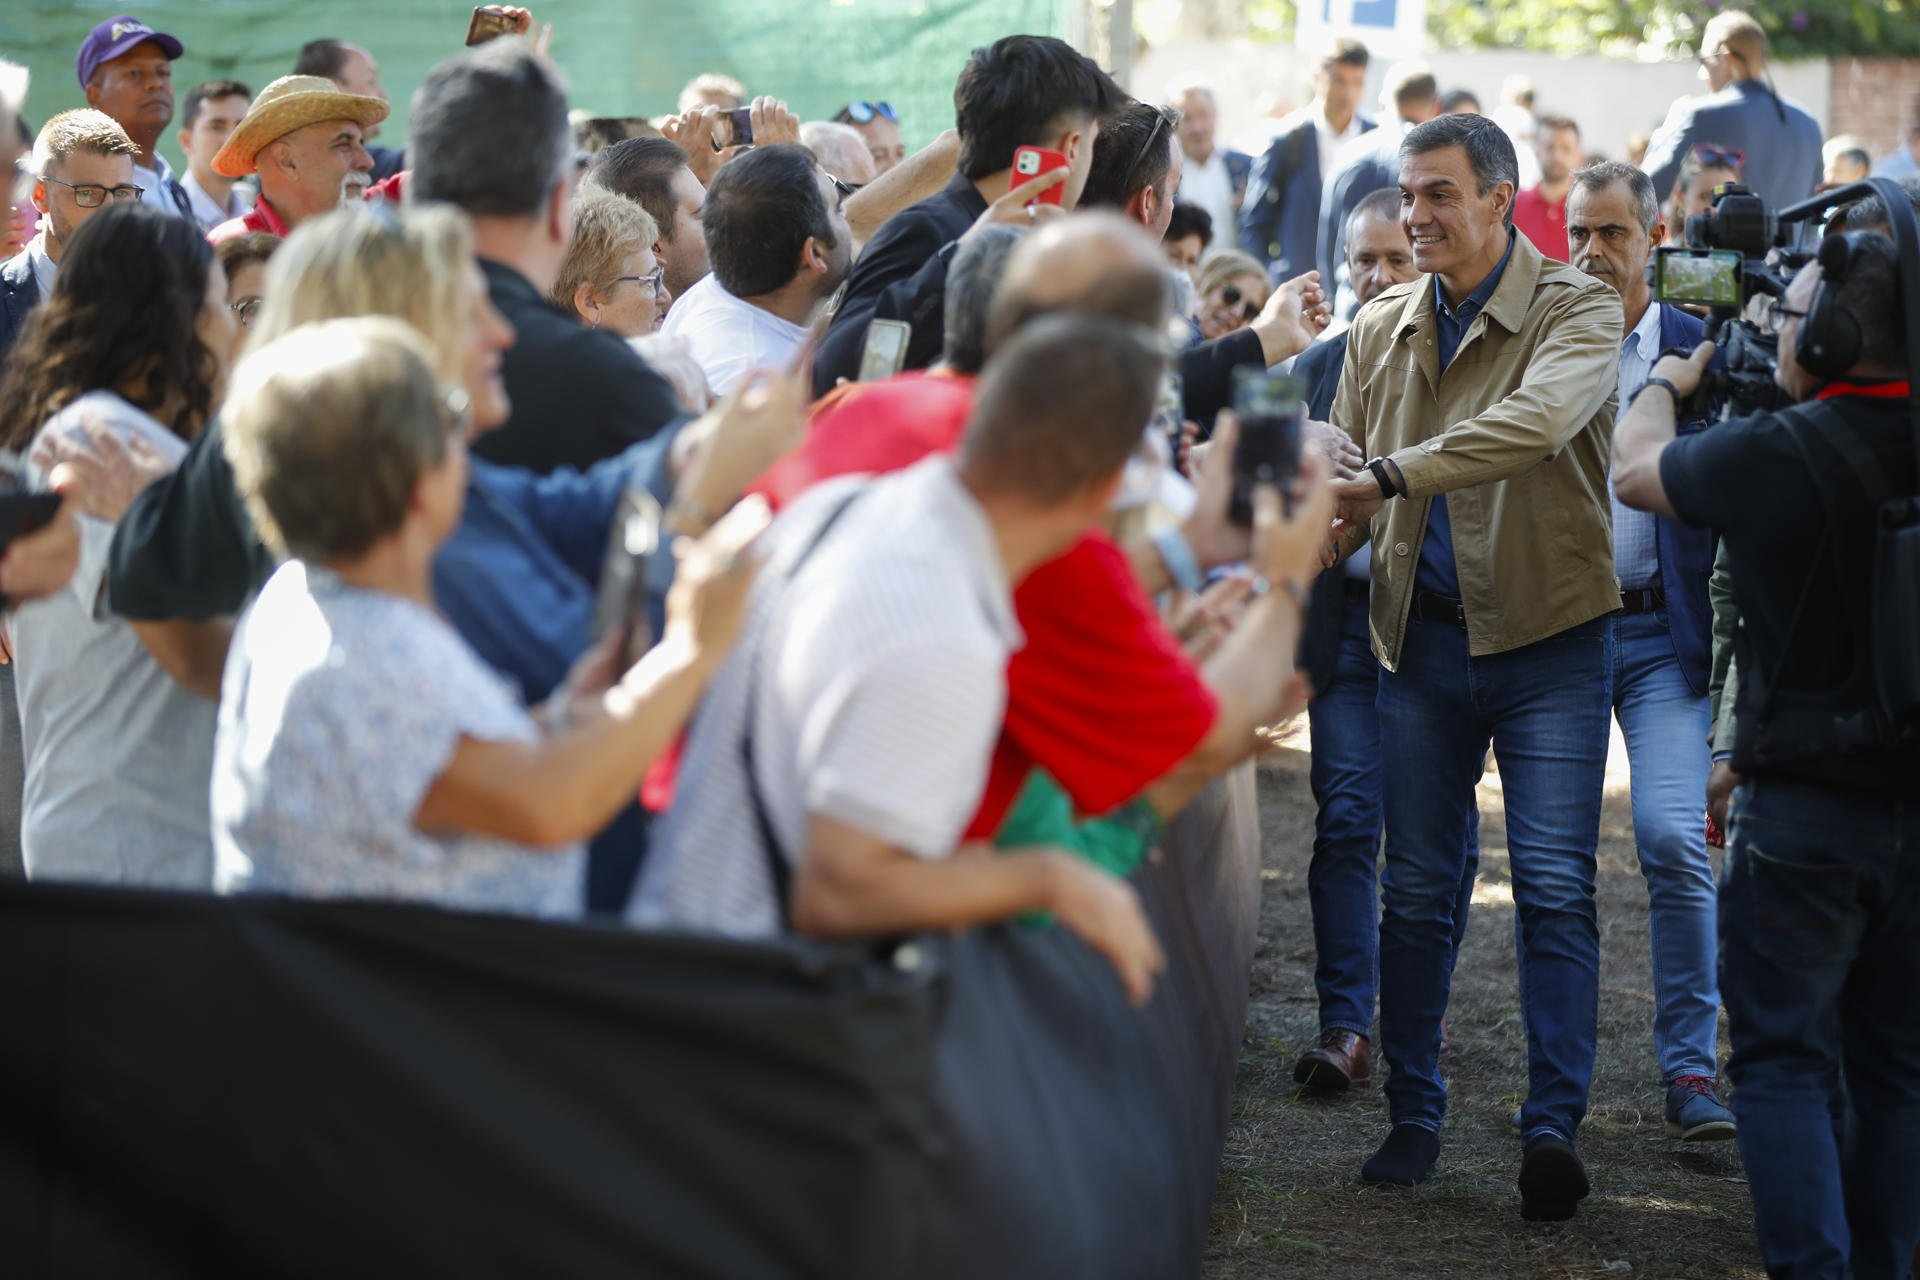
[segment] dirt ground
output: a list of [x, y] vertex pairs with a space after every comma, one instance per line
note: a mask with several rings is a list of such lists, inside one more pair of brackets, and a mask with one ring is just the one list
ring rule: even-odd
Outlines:
[[1523, 1223], [1515, 1185], [1520, 1145], [1507, 1120], [1525, 1092], [1526, 1063], [1513, 966], [1513, 907], [1498, 776], [1481, 785], [1483, 858], [1450, 1010], [1450, 1115], [1436, 1177], [1414, 1192], [1360, 1186], [1357, 1170], [1389, 1129], [1376, 1058], [1375, 1086], [1329, 1102], [1301, 1097], [1292, 1082], [1292, 1063], [1317, 1034], [1313, 947], [1306, 880], [1314, 824], [1304, 741], [1295, 740], [1263, 763], [1260, 782], [1264, 848], [1262, 927], [1232, 1121], [1217, 1190], [1205, 1274], [1212, 1280], [1300, 1276], [1566, 1278], [1585, 1277], [1762, 1278], [1745, 1178], [1733, 1143], [1684, 1146], [1666, 1137], [1658, 1069], [1652, 1050], [1647, 898], [1633, 848], [1623, 754], [1616, 734], [1599, 850], [1599, 893], [1602, 951], [1599, 1060], [1581, 1146], [1595, 1190], [1571, 1224]]

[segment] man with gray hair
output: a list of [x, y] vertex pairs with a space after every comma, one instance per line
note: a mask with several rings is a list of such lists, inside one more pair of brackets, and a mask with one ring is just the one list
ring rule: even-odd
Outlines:
[[824, 170], [838, 182], [857, 189], [870, 183], [878, 176], [872, 155], [859, 131], [849, 124], [827, 121], [809, 121], [800, 126], [800, 144], [811, 152]]
[[1620, 300], [1604, 284], [1544, 257], [1511, 226], [1519, 169], [1511, 140], [1484, 116], [1445, 115], [1409, 131], [1397, 157], [1402, 216], [1422, 279], [1384, 292], [1354, 320], [1332, 417], [1372, 460], [1355, 480], [1335, 482], [1340, 511], [1327, 563], [1338, 563], [1371, 535], [1374, 552], [1370, 631], [1382, 670], [1377, 702], [1382, 742], [1389, 745], [1382, 786], [1386, 841], [1379, 995], [1392, 1133], [1361, 1173], [1368, 1183], [1409, 1186], [1425, 1181], [1437, 1161], [1448, 1096], [1439, 1061], [1466, 841], [1488, 744], [1499, 762], [1521, 946], [1522, 1005], [1528, 1028], [1530, 1091], [1523, 1111], [1522, 1216], [1532, 1221], [1571, 1218], [1590, 1187], [1573, 1142], [1584, 1114], [1596, 1055], [1599, 947], [1594, 895], [1595, 863], [1609, 733], [1610, 617], [1619, 607], [1605, 485], [1622, 328]]
[[556, 68], [525, 39], [500, 39], [455, 56], [433, 69], [415, 97], [410, 125], [410, 201], [453, 204], [470, 218], [477, 257], [493, 307], [512, 325], [517, 337], [503, 358], [502, 375], [512, 408], [507, 424], [477, 440], [473, 452], [490, 461], [547, 474], [563, 467], [584, 469], [652, 435], [681, 416], [673, 388], [617, 335], [584, 326], [546, 302], [566, 256], [572, 228], [572, 202], [577, 173], [565, 90]]
[[1239, 219], [1254, 159], [1247, 154], [1217, 145], [1219, 108], [1213, 90], [1203, 84], [1179, 87], [1168, 94], [1168, 103], [1178, 111], [1178, 143], [1185, 157], [1184, 171], [1177, 184], [1177, 198], [1205, 210], [1222, 237], [1230, 243]]
[[[1735, 1135], [1734, 1119], [1717, 1094], [1718, 986], [1715, 882], [1700, 814], [1709, 771], [1711, 612], [1707, 594], [1714, 550], [1710, 533], [1630, 507], [1611, 497], [1614, 565], [1625, 608], [1614, 624], [1611, 702], [1630, 756], [1635, 843], [1649, 894], [1655, 987], [1654, 1042], [1666, 1091], [1665, 1112], [1670, 1134], [1688, 1141], [1727, 1140]], [[1653, 301], [1646, 270], [1665, 233], [1653, 183], [1641, 169], [1606, 161], [1577, 172], [1567, 203], [1566, 232], [1573, 266], [1612, 288], [1622, 299], [1625, 332], [1617, 379], [1618, 403], [1625, 406], [1641, 390], [1663, 350], [1692, 351], [1704, 337], [1704, 323], [1678, 307]], [[1703, 417], [1681, 423], [1683, 434], [1706, 428]]]

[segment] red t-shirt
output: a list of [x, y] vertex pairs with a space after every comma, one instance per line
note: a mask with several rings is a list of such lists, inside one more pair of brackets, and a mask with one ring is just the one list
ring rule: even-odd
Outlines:
[[1570, 249], [1566, 225], [1567, 198], [1563, 196], [1558, 202], [1549, 202], [1537, 187], [1522, 190], [1515, 199], [1513, 223], [1545, 257], [1564, 262], [1570, 261]]
[[[1082, 813], [1102, 814], [1125, 802], [1191, 752], [1213, 727], [1217, 702], [1134, 578], [1126, 554], [1105, 534], [1097, 531], [1028, 576], [1014, 591], [1015, 613], [1027, 641], [1009, 662], [1006, 721], [991, 764], [987, 787], [966, 838], [986, 839], [999, 829], [1034, 766], [1042, 767], [1060, 783]], [[941, 373], [911, 373], [881, 383], [848, 385], [817, 405], [806, 440], [753, 488], [777, 508], [818, 482], [842, 475], [896, 471], [958, 444], [971, 411], [974, 380]], [[655, 773], [645, 799], [657, 811], [670, 799], [670, 780]]]
[[243, 235], [261, 231], [284, 239], [290, 234], [290, 228], [265, 197], [261, 196], [247, 213], [219, 224], [206, 233], [208, 241], [215, 246]]

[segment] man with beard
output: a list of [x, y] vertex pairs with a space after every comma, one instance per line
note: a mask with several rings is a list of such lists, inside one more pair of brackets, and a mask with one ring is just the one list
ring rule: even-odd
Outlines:
[[361, 199], [371, 181], [373, 162], [364, 145], [365, 130], [387, 118], [388, 106], [382, 99], [345, 93], [323, 77], [292, 75], [275, 80], [264, 89], [214, 159], [214, 172], [233, 179], [258, 171], [261, 195], [252, 211], [214, 227], [208, 238], [215, 243], [256, 230], [283, 237], [303, 222], [331, 211], [346, 199]]
[[0, 356], [11, 347], [32, 308], [51, 293], [64, 250], [79, 226], [110, 204], [130, 202], [141, 197], [134, 178], [135, 145], [119, 125], [99, 111], [84, 109], [58, 114], [43, 127], [34, 146], [32, 204], [44, 216], [39, 232], [21, 252], [0, 266]]

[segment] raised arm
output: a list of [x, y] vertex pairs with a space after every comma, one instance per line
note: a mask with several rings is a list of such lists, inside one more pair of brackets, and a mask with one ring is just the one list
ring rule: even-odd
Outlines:
[[956, 171], [959, 153], [958, 132], [950, 129], [848, 198], [843, 207], [856, 243], [865, 244], [896, 213], [937, 193], [945, 187]]

